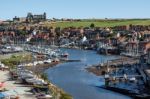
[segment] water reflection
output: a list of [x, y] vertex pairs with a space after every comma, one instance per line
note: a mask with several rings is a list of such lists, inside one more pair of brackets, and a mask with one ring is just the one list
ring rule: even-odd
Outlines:
[[63, 49], [61, 50], [66, 51], [70, 54], [69, 59], [80, 59], [83, 61], [79, 62], [65, 63], [57, 65], [56, 67], [48, 69], [46, 72], [48, 73], [50, 81], [66, 91], [67, 92], [71, 94], [74, 98], [75, 99], [128, 99], [129, 97], [116, 93], [109, 91], [97, 87], [95, 86], [100, 86], [104, 84], [102, 77], [99, 77], [92, 74], [88, 72], [84, 69], [85, 67], [93, 64], [97, 64], [100, 63], [101, 60], [106, 61], [112, 59], [117, 58], [117, 56], [102, 56], [97, 54], [93, 51], [88, 51], [67, 49]]

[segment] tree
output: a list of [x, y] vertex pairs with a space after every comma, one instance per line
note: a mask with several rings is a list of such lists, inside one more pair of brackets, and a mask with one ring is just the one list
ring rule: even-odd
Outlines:
[[55, 30], [56, 36], [59, 37], [61, 36], [61, 31], [60, 27], [56, 27]]
[[95, 24], [93, 23], [91, 23], [90, 27], [93, 28], [95, 27]]
[[27, 34], [26, 31], [20, 30], [19, 32], [21, 36], [22, 34], [22, 36]]

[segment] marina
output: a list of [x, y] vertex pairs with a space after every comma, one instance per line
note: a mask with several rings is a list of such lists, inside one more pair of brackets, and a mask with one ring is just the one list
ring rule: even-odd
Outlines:
[[[93, 51], [89, 51], [70, 49], [61, 49], [63, 50], [67, 50], [67, 51], [69, 54], [69, 58], [72, 59], [79, 59], [83, 60], [80, 62], [75, 62], [58, 64], [57, 66], [53, 68], [49, 68], [49, 69], [45, 71], [49, 76], [49, 80], [51, 81], [63, 89], [67, 92], [71, 94], [74, 98], [75, 99], [103, 99], [104, 97], [108, 99], [114, 99], [118, 98], [125, 99], [129, 99], [131, 98], [120, 94], [109, 91], [102, 88], [96, 87], [98, 86], [102, 86], [104, 83], [105, 85], [103, 77], [97, 76], [94, 75], [86, 71], [85, 68], [94, 64], [97, 64], [101, 61], [98, 61], [102, 58], [105, 61], [109, 60], [116, 58], [116, 56], [106, 56], [95, 54], [97, 53]], [[88, 93], [90, 94], [85, 94]]]
[[150, 99], [150, 14], [148, 13], [150, 8], [150, 1], [146, 0], [140, 0], [136, 1], [128, 0], [120, 1], [122, 0], [90, 0], [87, 2], [80, 0], [67, 1], [57, 0], [46, 0], [44, 1], [40, 0], [35, 2], [34, 0], [2, 0], [0, 8], [1, 13], [0, 20], [0, 99]]
[[[53, 48], [46, 46], [37, 47], [35, 46], [25, 45], [23, 46], [19, 46], [24, 48], [23, 52], [27, 51], [30, 55], [32, 59], [28, 62], [20, 64], [17, 68], [17, 72], [15, 72], [11, 71], [12, 78], [15, 80], [19, 78], [23, 84], [27, 83], [31, 85], [35, 85], [39, 87], [42, 85], [43, 88], [48, 88], [48, 83], [41, 79], [33, 75], [33, 72], [37, 74], [40, 74], [40, 72], [46, 73], [48, 76], [49, 81], [61, 88], [66, 92], [70, 94], [76, 99], [81, 99], [83, 98], [92, 99], [92, 97], [95, 97], [95, 99], [103, 98], [103, 94], [98, 91], [106, 92], [109, 90], [114, 91], [119, 93], [109, 92], [109, 97], [106, 98], [114, 99], [112, 97], [117, 98], [115, 97], [120, 97], [126, 99], [131, 98], [126, 96], [120, 95], [123, 94], [133, 97], [148, 97], [148, 93], [144, 94], [144, 90], [149, 90], [147, 89], [137, 87], [139, 86], [144, 87], [144, 83], [142, 79], [143, 77], [138, 69], [138, 64], [139, 60], [138, 58], [134, 58], [121, 56], [112, 56], [100, 55], [98, 54], [94, 51], [83, 50], [77, 49], [57, 48]], [[83, 94], [83, 96], [77, 91], [75, 90], [81, 90], [85, 92], [86, 93], [90, 93], [89, 89], [93, 89], [90, 91], [94, 92], [94, 96], [91, 95], [93, 94], [87, 95]], [[78, 89], [77, 86], [82, 86], [84, 87]], [[93, 75], [89, 72], [92, 72], [98, 76]], [[60, 74], [63, 79], [60, 79]], [[62, 53], [62, 52], [68, 52], [63, 54]], [[73, 75], [69, 75], [70, 72]], [[69, 83], [69, 86], [65, 84]], [[78, 78], [79, 79], [74, 79], [74, 78]], [[44, 96], [44, 94], [41, 95]], [[11, 53], [6, 53], [9, 54]], [[133, 89], [135, 90], [130, 90]], [[117, 94], [120, 93], [122, 94]]]

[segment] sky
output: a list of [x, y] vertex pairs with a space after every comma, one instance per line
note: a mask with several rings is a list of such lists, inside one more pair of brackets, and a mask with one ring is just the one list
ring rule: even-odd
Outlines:
[[100, 19], [107, 18], [150, 18], [150, 0], [0, 0], [0, 19], [11, 19], [15, 16], [22, 17], [26, 17], [28, 12], [32, 12], [34, 14], [42, 14], [45, 12], [47, 13], [47, 17], [50, 18], [72, 18], [79, 19], [96, 18]]

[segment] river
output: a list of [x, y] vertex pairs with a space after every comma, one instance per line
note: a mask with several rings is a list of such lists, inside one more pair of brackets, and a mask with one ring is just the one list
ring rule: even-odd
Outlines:
[[48, 75], [50, 81], [54, 84], [61, 88], [68, 93], [72, 95], [74, 99], [129, 99], [131, 98], [117, 93], [99, 88], [98, 86], [104, 85], [104, 81], [102, 77], [98, 76], [96, 76], [86, 71], [84, 68], [93, 64], [97, 64], [103, 61], [105, 61], [119, 57], [117, 56], [105, 56], [96, 54], [96, 52], [92, 51], [79, 50], [73, 49], [62, 49], [63, 51], [67, 51], [69, 54], [69, 59], [79, 59], [83, 60], [81, 62], [77, 62], [63, 63], [56, 66], [57, 67], [49, 68], [49, 69], [45, 71]]

